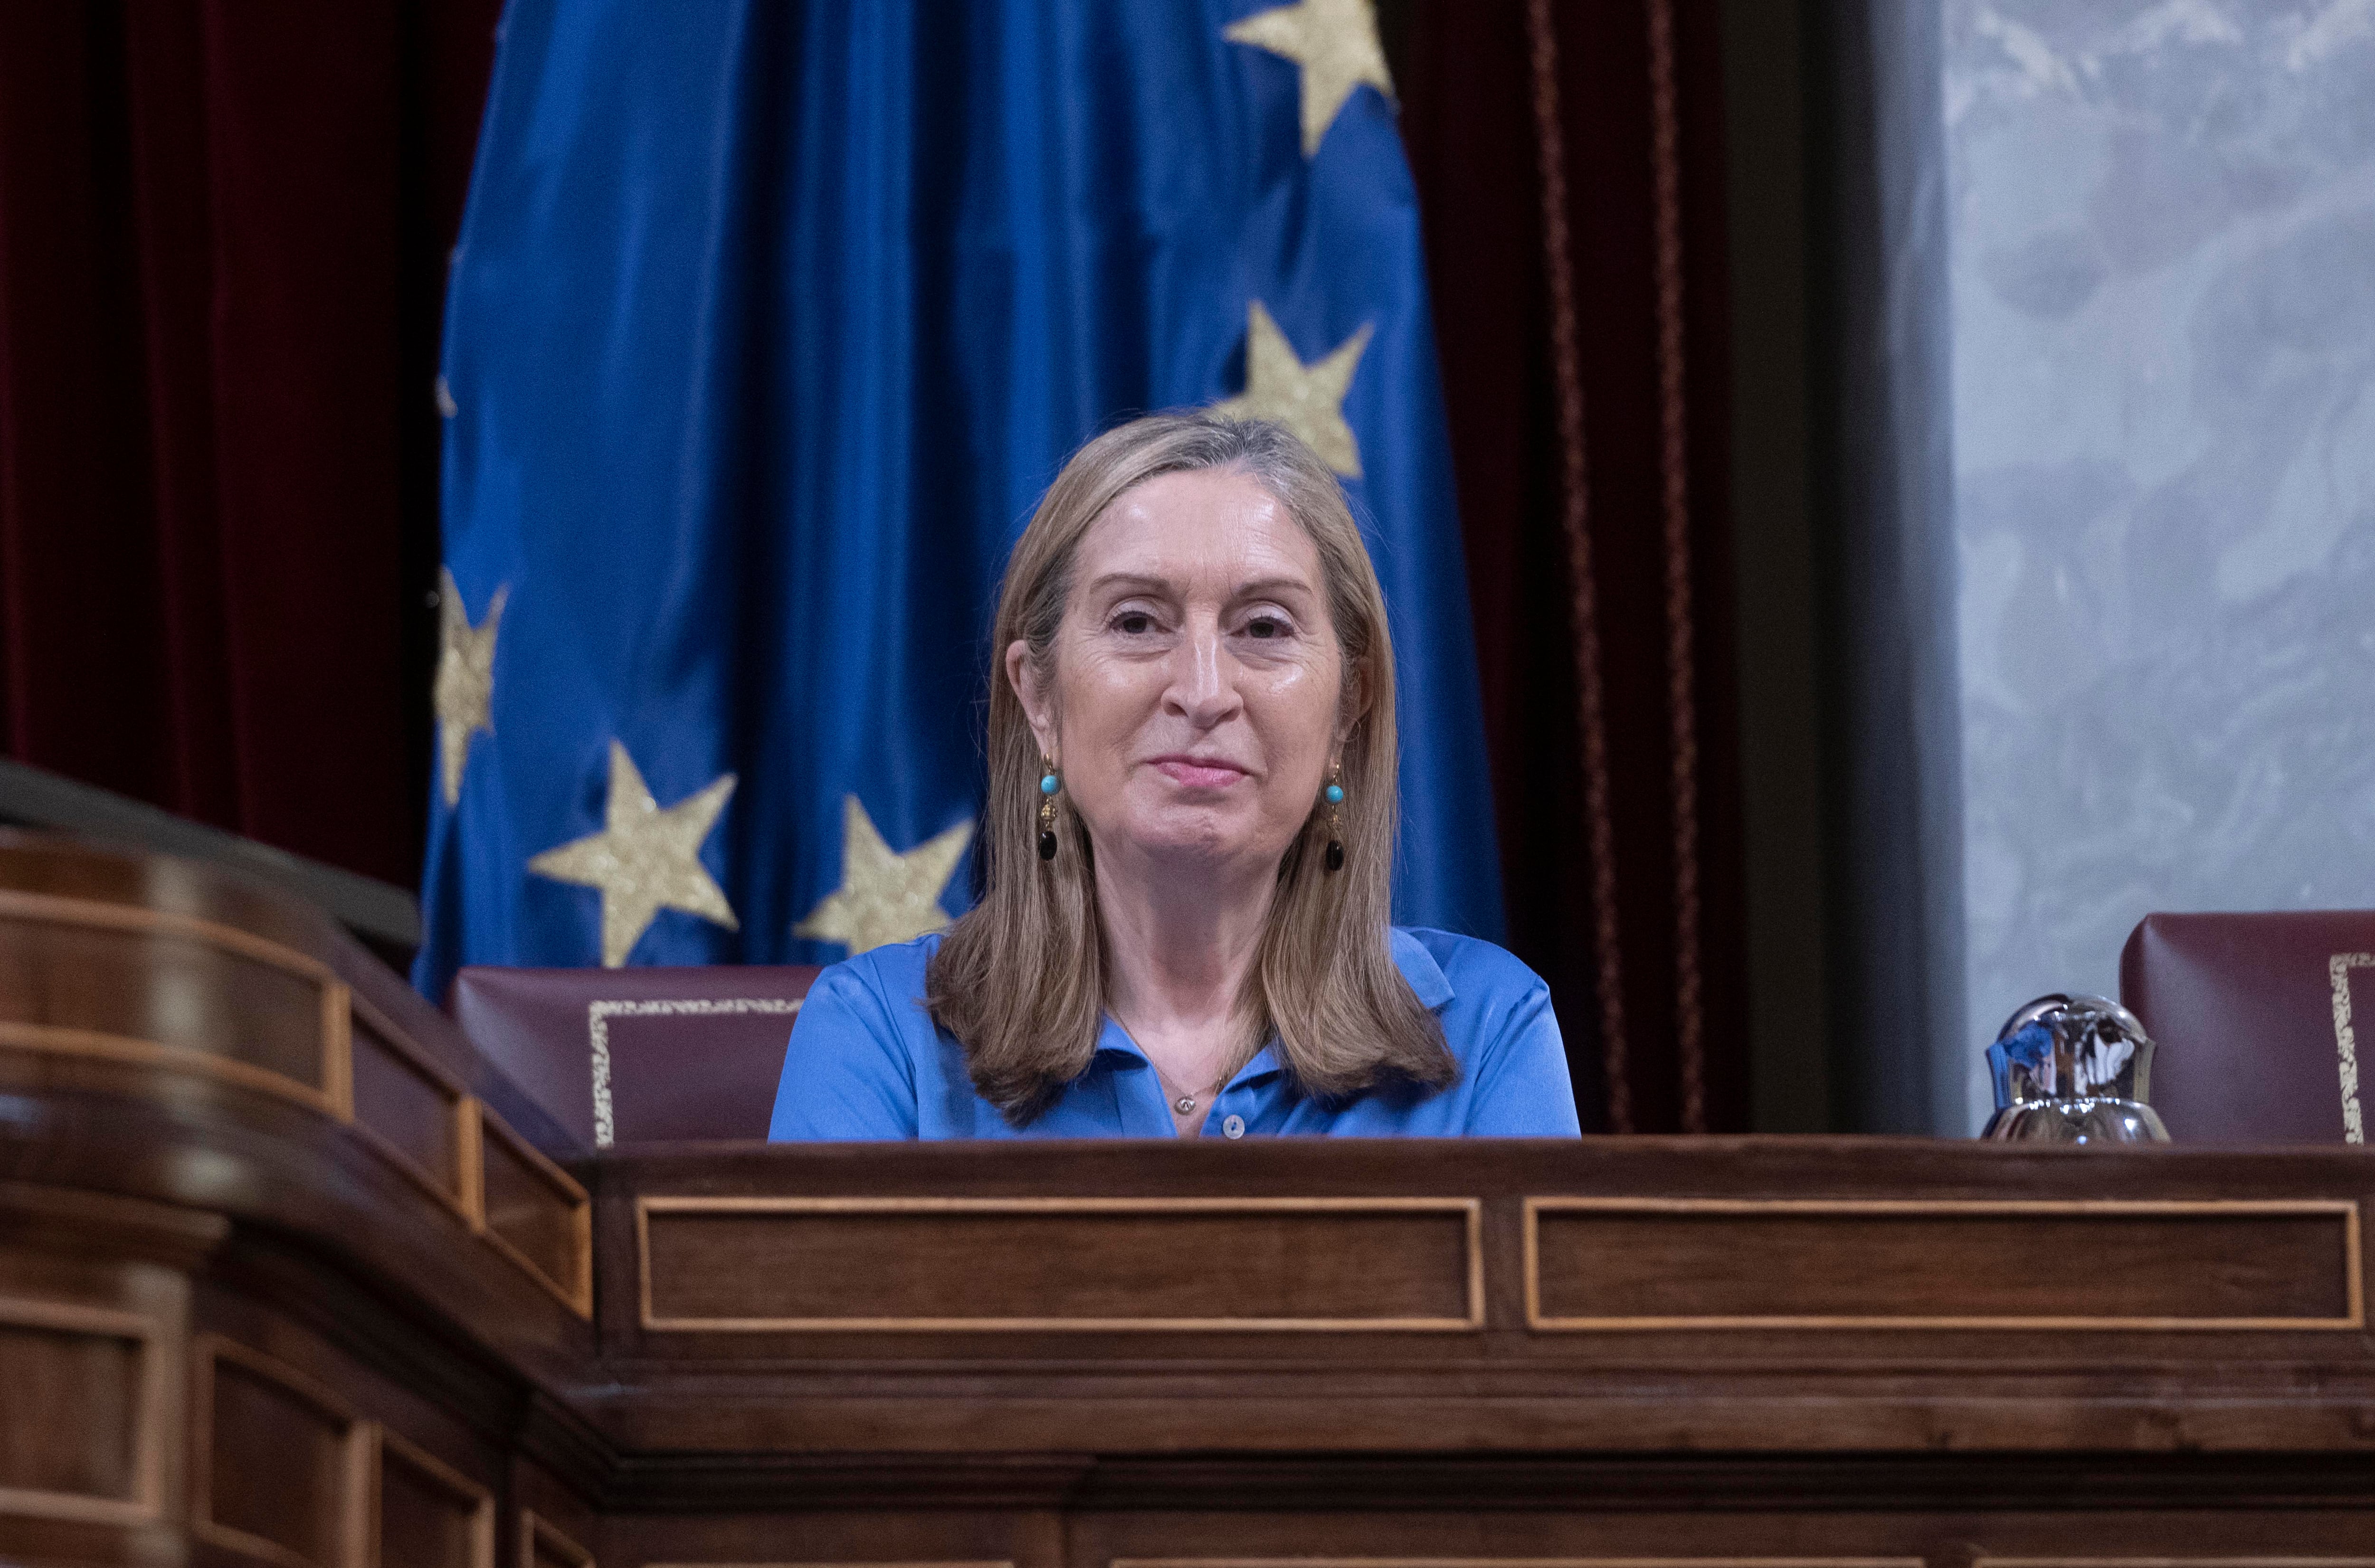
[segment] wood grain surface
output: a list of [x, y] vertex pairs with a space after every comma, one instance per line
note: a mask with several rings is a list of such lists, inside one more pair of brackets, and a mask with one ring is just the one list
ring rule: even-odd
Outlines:
[[217, 873], [9, 834], [1, 843], [0, 972], [0, 1562], [348, 1568], [782, 1564], [815, 1568], [1878, 1568], [2369, 1567], [2375, 1533], [2375, 1350], [2365, 1323], [2358, 1226], [2375, 1183], [2363, 1149], [2024, 1149], [1908, 1139], [1603, 1139], [1565, 1143], [1283, 1141], [585, 1149], [318, 914]]
[[947, 1197], [907, 1198], [646, 1197], [636, 1206], [644, 1328], [709, 1332], [1001, 1330], [1461, 1331], [1483, 1326], [1483, 1291], [1479, 1203], [1462, 1198]]
[[2352, 1202], [2087, 1200], [1715, 1200], [1548, 1197], [1527, 1204], [1528, 1323], [1538, 1329], [1797, 1328], [1832, 1330], [1929, 1328], [2111, 1330], [2361, 1328], [2358, 1211]]

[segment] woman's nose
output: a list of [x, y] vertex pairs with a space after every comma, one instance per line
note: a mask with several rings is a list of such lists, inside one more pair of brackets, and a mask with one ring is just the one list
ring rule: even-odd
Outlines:
[[1217, 628], [1195, 630], [1180, 643], [1173, 657], [1166, 701], [1199, 729], [1208, 729], [1232, 716], [1239, 705], [1235, 678], [1235, 666]]

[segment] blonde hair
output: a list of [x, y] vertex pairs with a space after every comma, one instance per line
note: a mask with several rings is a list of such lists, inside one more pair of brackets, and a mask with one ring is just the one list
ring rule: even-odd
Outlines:
[[1344, 675], [1339, 721], [1351, 720], [1341, 752], [1342, 869], [1326, 870], [1327, 813], [1320, 801], [1281, 862], [1278, 886], [1238, 1009], [1250, 1022], [1249, 1048], [1275, 1031], [1284, 1069], [1304, 1093], [1336, 1100], [1391, 1080], [1440, 1088], [1458, 1075], [1438, 1023], [1395, 966], [1389, 950], [1390, 880], [1398, 812], [1393, 660], [1382, 589], [1334, 474], [1299, 440], [1276, 425], [1190, 413], [1148, 416], [1103, 433], [1078, 451], [1050, 487], [1010, 555], [995, 623], [987, 726], [988, 796], [978, 846], [985, 888], [977, 905], [956, 922], [928, 966], [926, 1002], [936, 1022], [964, 1045], [974, 1086], [1016, 1126], [1027, 1125], [1090, 1067], [1105, 1017], [1106, 956], [1086, 826], [1059, 796], [1057, 857], [1038, 859], [1041, 754], [1020, 699], [1004, 675], [1004, 651], [1020, 640], [1042, 679], [1050, 678], [1080, 539], [1119, 497], [1161, 474], [1231, 468], [1250, 477], [1280, 502], [1315, 545]]

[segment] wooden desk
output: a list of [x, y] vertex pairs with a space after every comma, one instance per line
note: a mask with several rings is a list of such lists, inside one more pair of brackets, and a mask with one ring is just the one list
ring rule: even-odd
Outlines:
[[549, 1160], [521, 1132], [537, 1114], [317, 922], [168, 866], [109, 879], [85, 852], [0, 842], [0, 1559], [303, 1565], [1012, 1564], [1019, 1568], [1582, 1568], [1589, 1564], [2375, 1564], [2375, 1364], [2365, 1323], [2360, 1220], [2375, 1185], [2360, 1150], [2023, 1150], [1912, 1140], [1737, 1139], [1511, 1143], [717, 1147]]

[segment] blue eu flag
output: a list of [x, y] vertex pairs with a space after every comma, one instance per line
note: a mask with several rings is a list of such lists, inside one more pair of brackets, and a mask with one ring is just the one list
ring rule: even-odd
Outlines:
[[457, 965], [822, 961], [939, 927], [966, 899], [965, 858], [984, 788], [978, 735], [990, 611], [1006, 552], [1067, 454], [1099, 430], [1141, 411], [1209, 404], [1279, 420], [1301, 433], [1343, 478], [1382, 575], [1397, 643], [1404, 822], [1396, 904], [1401, 919], [1495, 936], [1501, 919], [1474, 661], [1414, 201], [1369, 0], [511, 0], [451, 285], [443, 376], [446, 587], [419, 986], [439, 996]]

